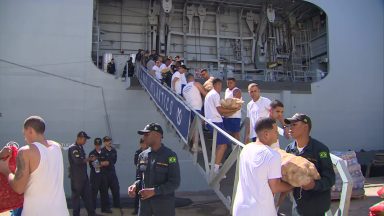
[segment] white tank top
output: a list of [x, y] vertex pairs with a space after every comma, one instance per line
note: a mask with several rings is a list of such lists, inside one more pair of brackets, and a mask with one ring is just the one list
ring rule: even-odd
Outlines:
[[[225, 94], [225, 99], [232, 98], [234, 98], [233, 93], [234, 90], [239, 89], [236, 87], [231, 90], [228, 88], [226, 89]], [[241, 118], [241, 110], [238, 111], [232, 115], [226, 118]]]
[[24, 195], [24, 200], [22, 216], [49, 216], [53, 215], [58, 216], [68, 216], [69, 214], [65, 197], [63, 183], [64, 170], [63, 163], [63, 158], [60, 145], [52, 140], [47, 142], [52, 146], [47, 147], [40, 143], [36, 142], [32, 144], [38, 148], [40, 155], [40, 161], [36, 170], [31, 173]]
[[203, 103], [202, 98], [198, 89], [194, 84], [194, 82], [189, 82], [183, 89], [183, 96], [191, 107], [196, 110], [201, 110]]

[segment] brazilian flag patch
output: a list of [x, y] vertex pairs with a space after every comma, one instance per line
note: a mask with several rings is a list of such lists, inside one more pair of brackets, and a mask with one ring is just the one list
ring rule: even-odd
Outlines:
[[168, 160], [169, 163], [176, 163], [177, 161], [176, 157], [172, 156], [174, 157], [169, 157]]
[[321, 159], [326, 158], [328, 157], [328, 153], [324, 151], [319, 153], [320, 158], [323, 158]]

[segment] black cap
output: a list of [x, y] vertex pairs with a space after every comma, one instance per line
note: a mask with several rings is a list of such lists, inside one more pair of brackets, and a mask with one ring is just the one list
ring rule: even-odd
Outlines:
[[111, 138], [112, 137], [107, 136], [103, 137], [103, 139], [104, 143], [106, 141], [111, 141], [113, 139]]
[[178, 67], [180, 68], [182, 68], [188, 70], [190, 69], [185, 66], [186, 65], [181, 65], [181, 66]]
[[300, 113], [298, 113], [294, 114], [291, 118], [289, 118], [284, 119], [284, 122], [287, 124], [289, 124], [300, 121], [304, 123], [309, 125], [309, 128], [311, 128], [312, 124], [311, 126], [311, 121], [310, 117], [304, 114]]
[[102, 145], [102, 139], [100, 138], [95, 138], [94, 141], [94, 145]]
[[148, 133], [152, 131], [155, 131], [161, 134], [162, 135], [163, 135], [163, 131], [161, 126], [157, 123], [151, 123], [147, 125], [146, 125], [144, 129], [143, 130], [139, 130], [138, 133], [138, 134], [142, 135], [146, 133]]
[[77, 137], [83, 137], [87, 139], [88, 139], [92, 138], [90, 137], [85, 133], [87, 132], [81, 131], [77, 134]]

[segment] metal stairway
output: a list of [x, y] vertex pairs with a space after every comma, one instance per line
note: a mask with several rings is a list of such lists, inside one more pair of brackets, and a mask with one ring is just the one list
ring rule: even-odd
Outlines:
[[[236, 193], [236, 187], [238, 180], [238, 166], [237, 159], [244, 144], [234, 138], [213, 124], [204, 117], [189, 107], [180, 96], [173, 93], [168, 87], [163, 85], [150, 75], [144, 67], [136, 65], [135, 73], [140, 83], [144, 89], [149, 94], [155, 105], [169, 122], [184, 143], [188, 151], [192, 154], [194, 163], [198, 168], [205, 179], [230, 212], [232, 208], [232, 204]], [[343, 182], [343, 188], [341, 196], [340, 204], [334, 215], [348, 215], [350, 200], [352, 189], [352, 179], [347, 170], [346, 162], [336, 156], [331, 154], [331, 158], [334, 165], [338, 170], [341, 175]], [[216, 141], [218, 132], [227, 137], [232, 143], [232, 150], [226, 158], [218, 174], [214, 174], [211, 164], [214, 164], [215, 159]], [[202, 122], [210, 125], [214, 129], [211, 140], [209, 134], [204, 133]], [[196, 117], [190, 123], [190, 117], [193, 112]], [[330, 209], [326, 215], [333, 215]]]

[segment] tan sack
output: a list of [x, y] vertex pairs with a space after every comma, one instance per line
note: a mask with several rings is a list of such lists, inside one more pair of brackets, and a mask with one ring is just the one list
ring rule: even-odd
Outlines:
[[214, 79], [214, 77], [210, 77], [203, 85], [203, 86], [205, 89], [205, 90], [209, 91], [213, 89], [213, 83], [212, 83]]
[[321, 178], [314, 164], [304, 158], [300, 156], [296, 156], [292, 154], [286, 152], [280, 149], [277, 149], [281, 156], [282, 162], [282, 180], [290, 184], [295, 187], [300, 187], [309, 184], [311, 180], [317, 180]]
[[243, 100], [236, 98], [228, 98], [226, 99], [222, 99], [221, 98], [220, 103], [223, 108], [237, 110], [241, 109], [241, 107], [244, 102]]
[[161, 71], [161, 73], [166, 73], [170, 71], [170, 68], [166, 67], [167, 68], [163, 68]]
[[222, 99], [221, 98], [220, 103], [222, 107], [228, 109], [226, 110], [232, 111], [225, 114], [224, 117], [229, 117], [236, 113], [237, 111], [241, 109], [242, 104], [245, 102], [240, 99], [236, 98], [230, 98], [226, 99]]

